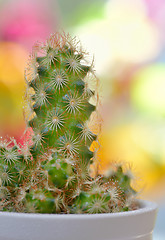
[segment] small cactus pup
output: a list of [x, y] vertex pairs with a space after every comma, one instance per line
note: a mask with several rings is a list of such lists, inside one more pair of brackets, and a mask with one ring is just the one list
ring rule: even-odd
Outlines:
[[94, 115], [100, 120], [98, 109], [100, 103], [98, 91], [99, 82], [95, 75], [93, 67], [93, 62], [89, 65], [88, 56], [82, 49], [80, 42], [66, 34], [57, 32], [51, 36], [45, 43], [35, 45], [27, 65], [25, 73], [26, 87], [26, 118], [27, 126], [33, 130], [31, 141], [27, 142], [26, 147], [26, 155], [23, 151], [15, 142], [13, 146], [1, 144], [0, 149], [0, 154], [1, 182], [0, 193], [1, 209], [5, 211], [40, 212], [41, 213], [99, 213], [134, 210], [137, 207], [134, 201], [136, 193], [131, 186], [131, 177], [123, 171], [122, 166], [117, 166], [113, 173], [103, 176], [98, 173], [93, 178], [90, 173], [90, 166], [95, 159], [97, 154], [97, 148], [90, 152], [90, 146], [95, 141], [99, 147], [99, 130], [97, 133], [92, 131], [90, 126]]
[[17, 144], [14, 138], [8, 140], [4, 140], [0, 137], [0, 211], [15, 211], [20, 212], [24, 211], [24, 201], [26, 194], [26, 190], [28, 190], [29, 182], [31, 181], [33, 170], [33, 163], [28, 144], [21, 146]]

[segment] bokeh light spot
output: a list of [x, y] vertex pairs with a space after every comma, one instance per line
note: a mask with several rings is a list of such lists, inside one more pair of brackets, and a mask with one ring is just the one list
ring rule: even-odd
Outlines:
[[141, 111], [144, 112], [158, 115], [159, 116], [164, 116], [165, 114], [165, 65], [163, 64], [157, 64], [155, 65], [151, 65], [141, 69], [135, 74], [131, 87], [131, 99], [134, 106]]

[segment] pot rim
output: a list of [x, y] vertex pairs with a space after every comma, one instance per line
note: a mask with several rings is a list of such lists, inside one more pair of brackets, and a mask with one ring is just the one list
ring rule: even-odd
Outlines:
[[109, 213], [90, 214], [51, 214], [43, 213], [45, 214], [39, 213], [27, 213], [9, 212], [4, 212], [0, 211], [0, 217], [4, 216], [20, 218], [20, 217], [27, 218], [54, 219], [65, 219], [69, 218], [74, 219], [93, 219], [97, 217], [98, 218], [112, 218], [128, 216], [132, 216], [136, 215], [143, 214], [154, 211], [158, 209], [158, 207], [157, 203], [151, 201], [145, 200], [137, 199], [137, 201], [140, 207], [139, 209], [130, 211], [123, 212]]

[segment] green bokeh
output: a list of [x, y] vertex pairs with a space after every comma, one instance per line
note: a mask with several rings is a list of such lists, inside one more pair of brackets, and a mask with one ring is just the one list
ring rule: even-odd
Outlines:
[[90, 20], [95, 19], [102, 18], [104, 13], [104, 9], [105, 3], [108, 1], [104, 0], [82, 0], [84, 1], [76, 0], [58, 0], [58, 3], [61, 14], [61, 17], [63, 22], [62, 24], [66, 27], [70, 27], [78, 25]]

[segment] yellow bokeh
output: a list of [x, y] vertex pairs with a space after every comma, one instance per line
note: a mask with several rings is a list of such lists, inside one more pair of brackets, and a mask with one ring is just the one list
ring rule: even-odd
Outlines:
[[165, 64], [161, 63], [156, 63], [158, 64], [152, 64], [142, 68], [134, 74], [134, 75], [131, 86], [131, 98], [133, 103], [135, 107], [141, 111], [155, 115], [160, 116], [165, 116], [165, 91], [164, 93], [165, 85]]
[[[152, 138], [152, 133], [147, 132], [145, 126], [141, 126], [137, 124], [133, 124], [129, 123], [124, 125], [113, 127], [113, 129], [103, 131], [102, 135], [101, 135], [99, 140], [101, 147], [98, 151], [97, 156], [98, 160], [97, 165], [98, 163], [100, 173], [104, 174], [114, 163], [121, 163], [127, 166], [131, 166], [131, 170], [135, 176], [134, 182], [133, 180], [133, 185], [138, 191], [142, 190], [142, 194], [146, 195], [151, 193], [163, 178], [165, 174], [165, 151], [163, 156], [157, 156], [153, 157], [154, 153], [148, 150], [144, 143], [150, 138]], [[155, 139], [155, 142], [159, 139]], [[165, 138], [164, 140], [164, 146], [165, 144]], [[158, 151], [155, 149], [155, 153]]]
[[23, 84], [22, 80], [24, 73], [25, 64], [28, 54], [27, 56], [27, 52], [24, 48], [19, 45], [15, 43], [7, 42], [1, 42], [0, 45], [0, 81], [10, 86], [13, 84]]
[[23, 105], [23, 98], [25, 86], [24, 85], [24, 73], [25, 63], [28, 56], [27, 51], [21, 46], [15, 43], [9, 42], [0, 42], [0, 99], [0, 135], [6, 134], [9, 135], [18, 135], [24, 126], [24, 119], [22, 111]]

